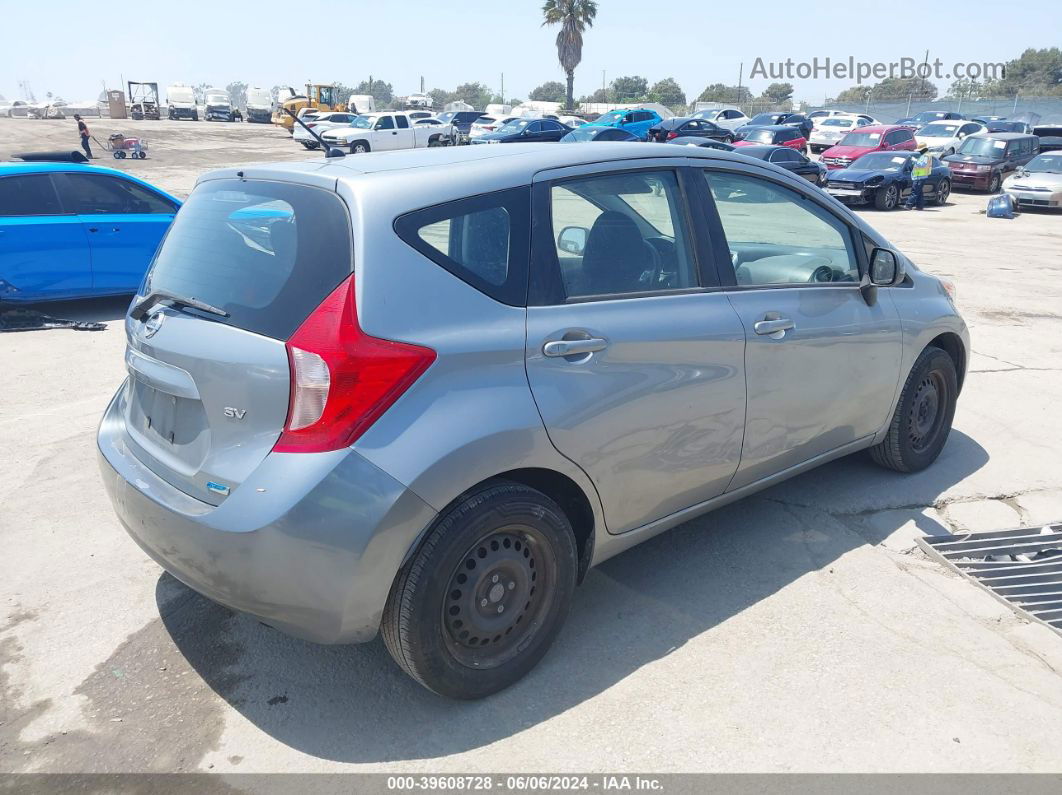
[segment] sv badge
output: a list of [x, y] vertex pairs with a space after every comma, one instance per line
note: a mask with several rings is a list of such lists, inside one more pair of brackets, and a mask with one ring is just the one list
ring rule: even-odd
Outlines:
[[247, 409], [240, 409], [232, 407], [224, 407], [223, 412], [225, 417], [238, 420], [243, 420], [247, 412]]

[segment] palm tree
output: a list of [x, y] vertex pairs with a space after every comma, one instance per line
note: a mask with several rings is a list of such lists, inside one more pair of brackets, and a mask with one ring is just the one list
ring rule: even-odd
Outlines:
[[567, 80], [566, 101], [568, 110], [574, 109], [573, 85], [574, 81], [574, 71], [581, 61], [583, 40], [582, 35], [586, 28], [591, 27], [597, 12], [597, 3], [593, 0], [546, 0], [542, 8], [544, 19], [543, 25], [561, 25], [556, 41], [559, 61], [566, 74]]

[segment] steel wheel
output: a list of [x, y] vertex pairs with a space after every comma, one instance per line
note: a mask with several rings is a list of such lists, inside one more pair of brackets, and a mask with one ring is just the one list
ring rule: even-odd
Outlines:
[[528, 526], [513, 526], [490, 534], [471, 547], [450, 577], [443, 611], [447, 648], [458, 661], [473, 668], [488, 669], [503, 664], [517, 653], [541, 625], [541, 618], [549, 609], [552, 598], [552, 584], [556, 579], [556, 559], [541, 533]]
[[922, 453], [934, 444], [943, 424], [945, 413], [942, 408], [947, 404], [948, 390], [942, 374], [937, 370], [931, 370], [916, 386], [908, 417], [908, 435], [912, 451]]
[[997, 171], [992, 177], [988, 189], [990, 193], [995, 193], [999, 192], [1001, 185], [1001, 176]]

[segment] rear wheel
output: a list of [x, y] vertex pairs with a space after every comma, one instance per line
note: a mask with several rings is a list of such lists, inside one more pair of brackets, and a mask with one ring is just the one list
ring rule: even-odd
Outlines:
[[487, 696], [516, 682], [536, 665], [548, 649], [567, 616], [576, 581], [577, 559], [575, 540], [568, 518], [554, 501], [542, 493], [521, 484], [500, 480], [468, 494], [440, 518], [417, 553], [396, 578], [381, 621], [384, 643], [400, 667], [428, 689], [450, 698], [471, 699]]
[[922, 470], [935, 461], [946, 441], [952, 425], [958, 390], [955, 364], [949, 355], [940, 348], [929, 346], [919, 355], [905, 384], [887, 434], [883, 441], [870, 449], [871, 458], [881, 466], [905, 473]]
[[896, 185], [891, 185], [883, 190], [879, 189], [875, 194], [874, 200], [875, 206], [878, 210], [892, 210], [897, 206], [899, 197], [899, 192]]

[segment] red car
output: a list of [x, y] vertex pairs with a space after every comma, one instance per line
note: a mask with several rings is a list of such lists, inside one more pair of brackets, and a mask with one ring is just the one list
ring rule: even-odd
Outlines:
[[878, 125], [861, 127], [849, 133], [836, 145], [822, 153], [821, 160], [830, 170], [847, 168], [853, 161], [870, 152], [896, 150], [909, 151], [917, 149], [913, 127], [901, 125]]
[[807, 146], [807, 141], [799, 128], [785, 125], [773, 125], [751, 128], [747, 128], [745, 132], [741, 133], [743, 137], [739, 140], [733, 142], [734, 147], [773, 145], [781, 145], [804, 152]]

